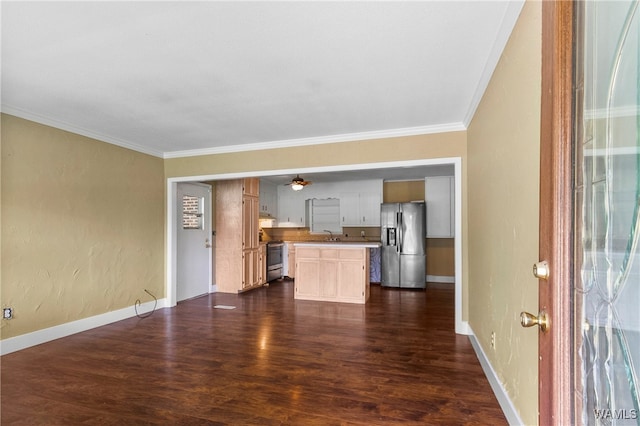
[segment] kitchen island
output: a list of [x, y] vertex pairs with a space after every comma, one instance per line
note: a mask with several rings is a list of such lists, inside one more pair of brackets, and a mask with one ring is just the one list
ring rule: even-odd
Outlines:
[[370, 249], [381, 246], [379, 242], [339, 242], [327, 241], [325, 242], [300, 242], [294, 243], [296, 255], [295, 299], [365, 304], [370, 294], [369, 262]]

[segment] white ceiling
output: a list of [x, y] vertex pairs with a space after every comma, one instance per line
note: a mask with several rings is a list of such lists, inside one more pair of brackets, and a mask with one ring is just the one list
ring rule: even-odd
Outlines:
[[274, 2], [154, 1], [132, 2], [2, 2], [2, 111], [14, 115], [165, 158], [180, 156], [466, 129], [522, 7], [523, 0], [514, 1]]

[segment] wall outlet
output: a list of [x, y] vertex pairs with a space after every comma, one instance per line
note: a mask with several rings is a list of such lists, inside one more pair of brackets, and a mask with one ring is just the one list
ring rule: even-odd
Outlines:
[[490, 340], [490, 344], [491, 348], [495, 350], [496, 336], [495, 332], [493, 330], [491, 333]]
[[3, 308], [3, 318], [6, 319], [12, 319], [13, 317], [13, 309], [9, 307], [5, 308]]
[[365, 231], [363, 230], [362, 229], [360, 234], [362, 238], [363, 237], [364, 239], [365, 235]]

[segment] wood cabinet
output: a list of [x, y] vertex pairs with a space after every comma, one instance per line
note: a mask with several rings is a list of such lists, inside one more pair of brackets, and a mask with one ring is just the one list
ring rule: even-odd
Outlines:
[[320, 284], [320, 261], [319, 256], [315, 257], [309, 256], [308, 259], [305, 255], [307, 250], [301, 250], [302, 257], [298, 259], [298, 263], [296, 265], [296, 270], [301, 280], [295, 279], [295, 298], [302, 299], [316, 298], [319, 294]]
[[259, 254], [258, 265], [259, 271], [259, 284], [262, 285], [267, 283], [267, 264], [266, 260], [267, 254], [267, 247], [266, 243], [260, 243], [259, 248]]
[[352, 249], [344, 250], [339, 250], [339, 261], [337, 264], [337, 299], [342, 302], [363, 303], [368, 299], [370, 287], [369, 286], [369, 249]]
[[454, 180], [454, 176], [440, 176], [438, 177], [429, 177], [425, 178], [425, 196], [427, 216], [427, 238], [455, 238], [455, 219], [454, 198], [455, 191]]
[[285, 255], [287, 260], [283, 259], [284, 267], [283, 274], [291, 278], [295, 278], [295, 271], [296, 267], [295, 260], [295, 248], [294, 243], [288, 242], [284, 245], [283, 257]]
[[340, 194], [340, 204], [341, 226], [368, 227], [376, 227], [380, 226], [380, 206], [382, 199], [381, 193], [377, 192], [365, 192], [361, 193], [353, 192], [345, 192]]
[[241, 179], [243, 183], [243, 194], [249, 196], [255, 197], [259, 197], [259, 182], [260, 182], [258, 178], [244, 178], [246, 179]]
[[260, 252], [258, 230], [259, 200], [259, 180], [255, 178], [221, 181], [216, 184], [216, 283], [220, 292], [238, 292], [247, 290], [261, 285]]
[[369, 277], [369, 248], [338, 245], [332, 246], [299, 245], [296, 249], [296, 268], [295, 299], [356, 303], [364, 304], [368, 299], [370, 294]]

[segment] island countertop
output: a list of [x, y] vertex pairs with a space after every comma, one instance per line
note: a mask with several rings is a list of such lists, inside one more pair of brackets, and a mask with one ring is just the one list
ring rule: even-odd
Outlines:
[[293, 242], [294, 246], [321, 247], [331, 247], [338, 248], [343, 245], [346, 248], [377, 248], [381, 246], [381, 242], [369, 241], [303, 241], [298, 242]]

